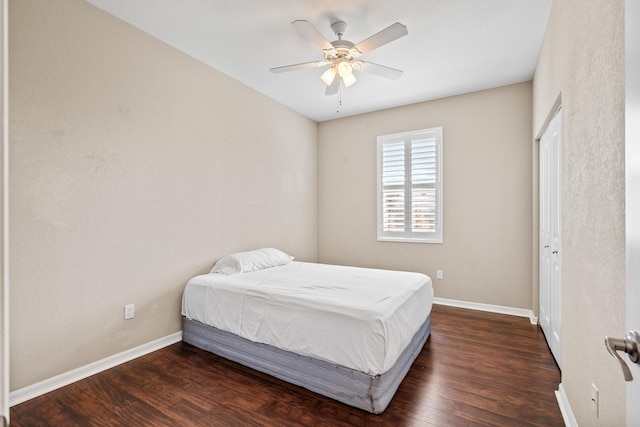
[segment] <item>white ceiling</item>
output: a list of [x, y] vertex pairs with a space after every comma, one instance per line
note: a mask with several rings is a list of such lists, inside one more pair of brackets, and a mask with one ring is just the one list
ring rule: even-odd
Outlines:
[[[552, 0], [207, 0], [87, 0], [91, 3], [317, 122], [530, 80], [536, 63]], [[324, 69], [307, 69], [278, 74], [270, 73], [268, 68], [323, 59], [321, 50], [297, 31], [290, 23], [297, 19], [308, 20], [330, 41], [337, 39], [329, 26], [340, 19], [349, 24], [343, 39], [357, 43], [397, 21], [407, 26], [408, 35], [363, 56], [365, 60], [403, 70], [403, 76], [397, 80], [387, 80], [377, 76], [356, 71], [357, 84], [341, 90], [342, 105], [340, 113], [336, 113], [338, 96], [325, 96], [325, 86], [319, 77]]]

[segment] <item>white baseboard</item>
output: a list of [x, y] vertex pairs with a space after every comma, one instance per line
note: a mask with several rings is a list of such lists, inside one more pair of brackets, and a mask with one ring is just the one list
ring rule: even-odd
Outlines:
[[11, 407], [88, 377], [147, 354], [181, 341], [182, 339], [182, 330], [170, 335], [122, 352], [61, 374], [51, 378], [15, 391], [11, 392], [9, 396], [9, 406]]
[[555, 393], [565, 425], [565, 426], [570, 427], [578, 427], [578, 424], [572, 411], [563, 387], [562, 383], [560, 383], [559, 388]]
[[537, 325], [538, 321], [537, 317], [534, 315], [532, 310], [523, 309], [503, 306], [471, 302], [442, 298], [434, 297], [434, 303], [436, 304], [468, 309], [490, 312], [499, 314], [503, 314], [529, 318], [532, 325]]

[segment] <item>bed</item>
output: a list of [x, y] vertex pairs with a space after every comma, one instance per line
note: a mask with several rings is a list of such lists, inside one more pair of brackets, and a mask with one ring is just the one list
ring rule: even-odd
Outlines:
[[380, 413], [384, 411], [430, 335], [430, 314], [433, 298], [431, 279], [425, 274], [299, 262], [277, 249], [268, 248], [229, 255], [219, 260], [210, 273], [192, 278], [185, 288], [182, 305], [183, 325], [183, 341], [231, 360], [355, 407], [374, 413]]

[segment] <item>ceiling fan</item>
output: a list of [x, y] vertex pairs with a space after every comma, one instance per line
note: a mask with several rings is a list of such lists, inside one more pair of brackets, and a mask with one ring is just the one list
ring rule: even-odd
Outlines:
[[407, 27], [398, 22], [395, 23], [357, 44], [342, 39], [347, 27], [346, 23], [342, 21], [334, 22], [331, 27], [338, 39], [330, 43], [312, 24], [305, 20], [295, 20], [291, 24], [306, 37], [317, 45], [323, 52], [324, 60], [315, 61], [278, 67], [269, 69], [273, 73], [277, 73], [301, 69], [321, 67], [330, 65], [320, 77], [327, 86], [325, 94], [330, 95], [338, 93], [341, 81], [346, 88], [357, 82], [352, 70], [368, 72], [389, 79], [397, 79], [402, 75], [403, 71], [358, 59], [362, 55], [391, 42], [408, 34]]

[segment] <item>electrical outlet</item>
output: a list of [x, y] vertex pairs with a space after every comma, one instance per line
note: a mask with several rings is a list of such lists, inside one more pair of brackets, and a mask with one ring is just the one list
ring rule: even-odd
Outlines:
[[436, 275], [437, 279], [442, 280], [443, 278], [443, 270], [437, 270]]
[[135, 313], [135, 309], [134, 304], [129, 304], [124, 306], [124, 319], [126, 320], [134, 318]]
[[599, 415], [599, 392], [595, 384], [592, 384], [591, 397], [591, 404], [593, 413], [596, 417], [596, 419]]

